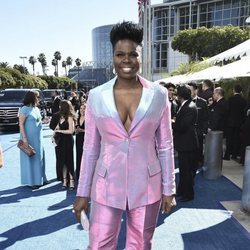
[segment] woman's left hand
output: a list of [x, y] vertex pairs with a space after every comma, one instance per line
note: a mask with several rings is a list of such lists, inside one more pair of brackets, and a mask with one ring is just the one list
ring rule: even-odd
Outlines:
[[161, 210], [162, 208], [162, 213], [170, 213], [173, 207], [174, 208], [176, 205], [176, 201], [174, 196], [169, 196], [163, 195], [162, 198], [162, 205]]

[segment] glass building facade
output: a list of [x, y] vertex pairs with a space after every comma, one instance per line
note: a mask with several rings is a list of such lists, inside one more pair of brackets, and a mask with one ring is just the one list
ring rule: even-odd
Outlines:
[[111, 46], [109, 35], [113, 25], [104, 25], [106, 26], [101, 26], [96, 28], [92, 30], [92, 48], [93, 60], [95, 67], [106, 67], [112, 65], [112, 44]]
[[151, 18], [152, 22], [151, 27], [151, 42], [152, 46], [151, 50], [152, 60], [152, 75], [153, 75], [165, 72], [170, 72], [177, 68], [180, 62], [187, 62], [187, 56], [172, 50], [171, 45], [171, 41], [175, 34], [180, 30], [191, 28], [195, 29], [195, 28], [204, 26], [208, 28], [215, 26], [224, 26], [229, 24], [243, 28], [247, 25], [245, 21], [250, 14], [250, 0], [178, 0], [165, 1], [161, 4], [151, 6]]

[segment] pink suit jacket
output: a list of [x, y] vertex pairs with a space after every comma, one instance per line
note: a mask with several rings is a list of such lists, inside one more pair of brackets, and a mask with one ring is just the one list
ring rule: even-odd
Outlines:
[[84, 197], [89, 197], [99, 203], [109, 206], [125, 210], [127, 207], [131, 209], [151, 204], [161, 199], [162, 194], [171, 195], [175, 193], [175, 181], [174, 168], [173, 145], [170, 112], [170, 104], [168, 100], [166, 89], [157, 84], [149, 82], [142, 77], [138, 76], [143, 87], [141, 99], [129, 131], [126, 131], [121, 121], [115, 105], [113, 90], [116, 78], [113, 79], [106, 83], [91, 90], [89, 94], [85, 117], [85, 137], [77, 196]]

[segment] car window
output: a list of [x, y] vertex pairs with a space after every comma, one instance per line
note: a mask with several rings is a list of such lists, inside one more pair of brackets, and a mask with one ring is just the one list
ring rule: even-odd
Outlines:
[[43, 91], [43, 94], [45, 98], [51, 98], [51, 92], [53, 91]]
[[27, 91], [2, 91], [0, 94], [0, 101], [9, 102], [20, 101], [22, 102]]

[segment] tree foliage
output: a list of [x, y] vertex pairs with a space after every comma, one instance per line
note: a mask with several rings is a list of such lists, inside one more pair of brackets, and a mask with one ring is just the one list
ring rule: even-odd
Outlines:
[[44, 75], [46, 75], [46, 70], [47, 62], [46, 57], [44, 53], [40, 53], [38, 56], [38, 58], [37, 58], [41, 65], [42, 69]]
[[33, 71], [33, 75], [35, 75], [35, 64], [37, 61], [37, 60], [34, 56], [30, 56], [29, 58], [29, 62], [32, 66]]
[[60, 52], [58, 51], [57, 50], [54, 54], [54, 59], [51, 61], [55, 60], [56, 64], [55, 76], [59, 76], [59, 66], [58, 61], [60, 61], [62, 57]]
[[11, 87], [15, 87], [16, 85], [16, 83], [14, 79], [11, 74], [10, 74], [6, 68], [0, 66], [0, 89]]
[[18, 70], [19, 71], [21, 72], [19, 73], [28, 74], [29, 73], [27, 68], [25, 66], [21, 65], [19, 65], [15, 64], [13, 67], [13, 68]]
[[69, 70], [72, 65], [73, 60], [69, 55], [66, 59], [66, 63], [68, 67]]
[[42, 79], [47, 83], [49, 89], [59, 88], [62, 89], [69, 89], [73, 88], [74, 85], [75, 87], [75, 81], [66, 77], [47, 76], [42, 75], [44, 76], [38, 76]]
[[0, 80], [1, 85], [0, 88], [41, 88], [39, 89], [47, 88], [47, 82], [38, 77], [28, 74], [21, 73], [18, 69], [9, 67], [1, 67], [1, 63], [0, 66], [0, 76], [1, 82]]
[[228, 25], [223, 27], [219, 27], [215, 26], [211, 28], [202, 27], [195, 29], [190, 29], [179, 31], [173, 39], [172, 44], [173, 49], [188, 55], [191, 61], [196, 60], [200, 60], [204, 57], [211, 57], [233, 47], [241, 43], [250, 38], [250, 33], [248, 29], [242, 29], [238, 27], [235, 27], [231, 25]]
[[5, 68], [9, 67], [9, 66], [8, 62], [0, 62], [0, 68]]

